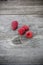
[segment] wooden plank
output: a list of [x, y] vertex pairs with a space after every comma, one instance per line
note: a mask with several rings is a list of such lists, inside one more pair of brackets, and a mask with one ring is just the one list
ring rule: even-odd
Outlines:
[[[35, 15], [0, 15], [0, 63], [3, 64], [12, 65], [10, 64], [14, 65], [12, 64], [17, 65], [17, 64], [20, 65], [18, 64], [27, 65], [32, 64], [30, 65], [34, 64], [32, 65], [36, 64], [40, 64], [43, 63], [43, 59], [42, 61], [43, 57], [43, 18], [40, 18]], [[27, 39], [24, 34], [21, 38], [21, 39], [18, 37], [18, 30], [17, 32], [18, 29], [14, 31], [11, 29], [11, 23], [13, 20], [17, 20], [19, 24], [19, 28], [18, 26], [19, 29], [23, 24], [29, 25], [30, 27], [30, 31], [32, 31], [34, 35], [31, 39]], [[21, 40], [21, 42], [19, 41]], [[16, 44], [17, 43], [19, 44]]]
[[28, 14], [26, 15], [31, 14], [35, 14], [39, 15], [37, 14], [43, 15], [43, 6], [10, 6], [8, 7], [4, 6], [6, 7], [1, 7], [0, 10], [0, 14]]
[[1, 2], [0, 0], [1, 3], [0, 4], [1, 4], [11, 5], [9, 4], [13, 5], [11, 4], [18, 5], [23, 5], [27, 6], [30, 5], [43, 5], [43, 0], [6, 0], [8, 1], [6, 1]]
[[11, 1], [13, 0], [7, 0], [9, 1], [4, 2], [6, 1], [2, 2], [0, 2], [0, 14], [39, 14], [43, 15], [43, 1], [41, 0], [24, 0], [26, 1], [22, 0], [15, 0]]

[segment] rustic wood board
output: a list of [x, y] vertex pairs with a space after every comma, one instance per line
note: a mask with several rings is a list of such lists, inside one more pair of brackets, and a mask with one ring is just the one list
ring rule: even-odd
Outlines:
[[[0, 63], [4, 64], [5, 63], [9, 64], [7, 65], [12, 64], [39, 64], [43, 63], [43, 18], [39, 17], [38, 17], [35, 15], [0, 15]], [[19, 28], [24, 24], [26, 24], [30, 26], [30, 30], [33, 31], [34, 35], [32, 39], [26, 39], [24, 34], [24, 36], [22, 36], [21, 40], [22, 38], [22, 42], [21, 44], [19, 40], [19, 42], [17, 41], [16, 41], [15, 37], [19, 36], [18, 35], [17, 31], [18, 29], [16, 31], [12, 31], [11, 28], [11, 23], [13, 20], [17, 20], [19, 23], [19, 27], [17, 28]], [[15, 42], [18, 43], [20, 44], [15, 44]]]
[[19, 15], [20, 14], [30, 15], [31, 13], [31, 15], [35, 14], [39, 15], [37, 14], [42, 15], [43, 15], [43, 0], [7, 0], [9, 1], [5, 1], [1, 2], [0, 0], [0, 14], [14, 14], [12, 15], [17, 14]]
[[[4, 64], [11, 65], [9, 64], [14, 65], [18, 65], [22, 64], [23, 65], [27, 65], [32, 64], [30, 65], [34, 64], [32, 65], [36, 64], [39, 65], [43, 64], [43, 0], [9, 0], [5, 1], [0, 1], [0, 63], [6, 65]], [[15, 31], [12, 31], [11, 28], [11, 23], [13, 20], [17, 20], [19, 23], [19, 27], [18, 28], [19, 28], [24, 24], [26, 24], [30, 26], [30, 30], [34, 33], [34, 35], [32, 39], [29, 39], [25, 38], [25, 35], [21, 37], [21, 41], [19, 40], [20, 38], [18, 38], [18, 34], [17, 31], [18, 29]]]

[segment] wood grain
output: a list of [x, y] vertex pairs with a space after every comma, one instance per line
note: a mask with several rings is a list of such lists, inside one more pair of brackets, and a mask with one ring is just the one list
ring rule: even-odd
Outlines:
[[[32, 65], [37, 64], [42, 64], [43, 62], [42, 58], [43, 60], [43, 18], [42, 17], [38, 17], [35, 15], [0, 15], [0, 63], [3, 64], [9, 64], [7, 65], [12, 64], [16, 64], [14, 65], [19, 64], [23, 64], [25, 65], [32, 64], [30, 65], [34, 64]], [[11, 28], [11, 23], [13, 20], [17, 20], [19, 24], [19, 28], [18, 26], [19, 29], [23, 24], [29, 25], [30, 27], [30, 31], [32, 31], [34, 35], [33, 34], [33, 38], [29, 39], [26, 38], [25, 35], [20, 38], [18, 35], [18, 31], [17, 33], [18, 28], [16, 31], [13, 31]]]
[[26, 1], [22, 0], [15, 0], [17, 1], [13, 0], [14, 1], [9, 0], [8, 1], [4, 2], [6, 1], [2, 2], [0, 2], [0, 14], [28, 14], [26, 15], [36, 14], [43, 15], [43, 0], [24, 0]]
[[[5, 65], [5, 64], [8, 65], [36, 65], [34, 64], [39, 65], [43, 64], [43, 0], [8, 0], [6, 1], [0, 1], [0, 64]], [[29, 39], [26, 38], [24, 34], [22, 37], [19, 37], [17, 30], [18, 30], [18, 29], [15, 31], [14, 32], [11, 28], [11, 23], [13, 20], [17, 20], [19, 24], [18, 28], [19, 28], [23, 25], [25, 24], [30, 26], [30, 31], [34, 32], [33, 33], [33, 38]]]

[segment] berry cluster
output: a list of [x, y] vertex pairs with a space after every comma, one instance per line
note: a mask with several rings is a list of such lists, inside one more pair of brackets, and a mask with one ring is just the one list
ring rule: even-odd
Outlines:
[[[18, 34], [21, 35], [25, 34], [26, 38], [32, 38], [33, 34], [32, 31], [27, 31], [29, 30], [29, 26], [25, 25], [22, 26], [22, 27], [18, 29]], [[16, 30], [18, 27], [18, 21], [12, 21], [11, 26], [12, 30]]]

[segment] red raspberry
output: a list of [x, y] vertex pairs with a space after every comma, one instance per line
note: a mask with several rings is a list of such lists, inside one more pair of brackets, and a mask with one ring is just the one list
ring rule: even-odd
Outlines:
[[16, 30], [18, 26], [18, 22], [16, 21], [12, 21], [11, 26], [12, 30]]
[[31, 31], [27, 31], [29, 32], [26, 32], [26, 37], [28, 38], [32, 38], [33, 34]]
[[20, 28], [19, 30], [18, 28], [18, 32], [21, 36], [22, 35], [25, 33], [25, 29], [24, 28]]
[[25, 25], [24, 24], [22, 28], [26, 29], [25, 30], [25, 31], [29, 30], [29, 26]]

